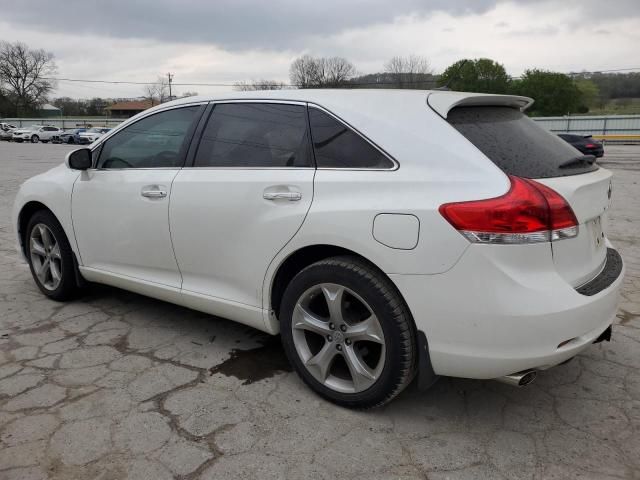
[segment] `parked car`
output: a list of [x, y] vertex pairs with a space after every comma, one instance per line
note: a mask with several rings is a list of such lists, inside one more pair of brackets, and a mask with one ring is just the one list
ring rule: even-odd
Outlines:
[[85, 128], [77, 128], [75, 129], [66, 130], [56, 135], [51, 138], [52, 143], [80, 144], [87, 144], [91, 143], [88, 138], [80, 136], [80, 135], [88, 130]]
[[89, 146], [69, 153], [63, 165], [24, 182], [17, 195], [12, 214], [19, 244], [42, 294], [59, 301], [72, 297], [84, 281], [104, 283], [227, 318], [275, 335], [280, 333], [284, 350], [298, 374], [317, 393], [341, 406], [365, 408], [387, 403], [416, 378], [421, 389], [430, 386], [440, 375], [498, 380], [518, 386], [533, 382], [537, 372], [567, 361], [593, 343], [609, 338], [623, 275], [622, 259], [607, 238], [604, 224], [612, 193], [611, 173], [587, 160], [559, 138], [547, 132], [521, 112], [533, 101], [524, 97], [438, 91], [396, 90], [302, 90], [177, 100], [150, 109], [115, 128]]
[[46, 144], [52, 137], [61, 131], [56, 127], [50, 126], [32, 125], [34, 126], [23, 128], [19, 128], [13, 131], [12, 140], [18, 142], [29, 141], [33, 143], [37, 143], [41, 141]]
[[17, 127], [14, 125], [6, 123], [0, 123], [0, 140], [11, 140], [12, 138], [13, 132]]
[[557, 135], [585, 155], [592, 155], [598, 158], [602, 157], [604, 154], [604, 147], [602, 143], [594, 139], [589, 135], [561, 134]]
[[103, 135], [111, 130], [110, 128], [98, 127], [93, 127], [78, 135], [82, 138], [88, 140], [89, 143], [93, 143]]

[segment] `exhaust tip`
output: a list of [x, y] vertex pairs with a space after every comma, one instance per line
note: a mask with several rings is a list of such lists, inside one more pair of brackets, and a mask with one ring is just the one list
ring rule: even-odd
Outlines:
[[513, 386], [522, 387], [526, 386], [530, 384], [535, 380], [537, 376], [537, 372], [534, 370], [524, 370], [526, 371], [519, 372], [501, 377], [495, 379], [496, 380]]
[[520, 379], [518, 383], [518, 387], [523, 387], [528, 385], [532, 383], [536, 378], [537, 376], [537, 372], [532, 370], [524, 374]]

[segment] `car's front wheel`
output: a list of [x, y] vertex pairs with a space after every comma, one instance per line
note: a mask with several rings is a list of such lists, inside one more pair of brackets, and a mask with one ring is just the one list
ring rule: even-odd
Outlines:
[[320, 395], [340, 405], [357, 408], [370, 408], [385, 404], [402, 391], [415, 376], [417, 358], [415, 326], [405, 303], [389, 280], [374, 267], [355, 257], [344, 256], [326, 259], [310, 265], [295, 276], [284, 293], [280, 313], [282, 341], [289, 360], [305, 382]]
[[39, 141], [39, 137], [36, 135], [32, 135], [30, 141], [31, 139], [31, 143], [38, 143]]
[[29, 221], [25, 235], [26, 250], [32, 275], [39, 289], [49, 298], [61, 301], [71, 298], [78, 290], [76, 279], [76, 270], [71, 247], [62, 227], [53, 214], [46, 210], [42, 210], [35, 213]]

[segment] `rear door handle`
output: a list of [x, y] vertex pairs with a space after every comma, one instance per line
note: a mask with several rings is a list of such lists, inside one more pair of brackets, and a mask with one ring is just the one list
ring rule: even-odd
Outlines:
[[166, 190], [154, 189], [150, 189], [148, 190], [146, 189], [141, 191], [141, 195], [144, 197], [149, 198], [163, 198], [167, 196], [167, 192]]
[[283, 199], [291, 201], [297, 201], [301, 200], [302, 196], [302, 192], [296, 192], [291, 191], [287, 192], [263, 192], [263, 199], [274, 201], [273, 200]]

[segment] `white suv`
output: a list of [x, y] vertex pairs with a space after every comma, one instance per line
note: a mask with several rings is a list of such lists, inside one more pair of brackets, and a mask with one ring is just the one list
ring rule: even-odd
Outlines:
[[29, 141], [33, 143], [37, 143], [40, 141], [46, 143], [51, 140], [54, 135], [58, 135], [61, 131], [58, 127], [34, 125], [27, 128], [19, 128], [13, 131], [12, 140], [18, 142]]
[[20, 190], [13, 209], [19, 244], [42, 293], [58, 301], [72, 296], [84, 280], [109, 284], [240, 322], [280, 337], [291, 363], [310, 388], [337, 404], [363, 408], [385, 404], [417, 377], [420, 387], [428, 387], [439, 375], [501, 380], [521, 386], [533, 380], [536, 371], [567, 361], [594, 342], [609, 338], [624, 270], [621, 259], [606, 238], [604, 226], [612, 190], [611, 174], [521, 113], [532, 102], [529, 98], [447, 92], [364, 90], [297, 90], [235, 94], [227, 98], [190, 98], [164, 104], [141, 113], [100, 138], [94, 145], [69, 153], [65, 164], [27, 181]]

